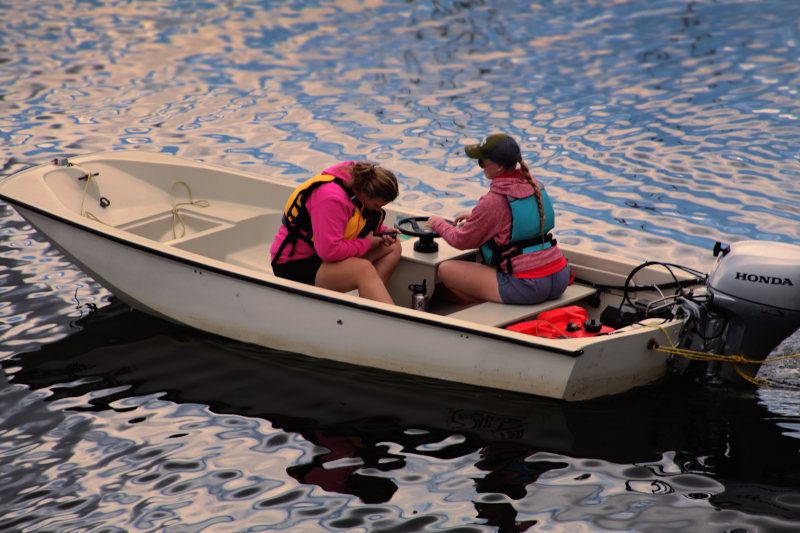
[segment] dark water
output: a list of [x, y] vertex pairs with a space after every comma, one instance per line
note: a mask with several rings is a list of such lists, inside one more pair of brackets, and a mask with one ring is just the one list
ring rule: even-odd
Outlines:
[[78, 332], [3, 362], [7, 382], [0, 397], [3, 412], [0, 498], [3, 530], [57, 531], [154, 531], [260, 531], [265, 529], [353, 531], [525, 531], [795, 531], [800, 504], [796, 414], [771, 413], [752, 392], [714, 390], [670, 381], [609, 399], [573, 404], [407, 377], [274, 352], [188, 330], [112, 304], [78, 322]]
[[[61, 2], [15, 0], [0, 4], [0, 154], [3, 176], [58, 155], [131, 148], [160, 151], [298, 181], [339, 159], [369, 158], [397, 171], [402, 183], [401, 204], [450, 215], [472, 205], [486, 188], [461, 146], [500, 129], [517, 136], [535, 174], [546, 182], [557, 207], [559, 240], [604, 251], [706, 268], [713, 243], [751, 238], [800, 243], [799, 65], [800, 3], [793, 0], [734, 2], [412, 2], [407, 1], [265, 2]], [[371, 531], [748, 532], [800, 530], [800, 371], [795, 359], [769, 364], [761, 374], [775, 383], [759, 389], [719, 390], [671, 380], [623, 395], [576, 405], [339, 365], [236, 343], [153, 319], [125, 308], [43, 242], [8, 206], [0, 208], [0, 531]], [[773, 355], [800, 353], [797, 334]]]

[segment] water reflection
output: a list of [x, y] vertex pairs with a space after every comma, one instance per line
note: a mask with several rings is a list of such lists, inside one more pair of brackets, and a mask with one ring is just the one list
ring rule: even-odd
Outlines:
[[614, 529], [656, 521], [665, 508], [681, 509], [688, 528], [703, 523], [714, 509], [730, 511], [722, 521], [732, 527], [747, 523], [751, 514], [778, 526], [796, 515], [800, 502], [797, 492], [797, 439], [787, 437], [749, 393], [720, 392], [672, 381], [617, 397], [572, 404], [356, 368], [235, 343], [156, 320], [115, 304], [79, 321], [82, 331], [2, 363], [10, 381], [3, 386], [3, 462], [11, 477], [0, 500], [8, 513], [2, 524], [42, 524], [39, 513], [56, 512], [60, 526], [93, 518], [144, 529], [178, 523], [210, 526], [253, 524], [287, 527], [318, 520], [334, 527], [376, 527], [366, 516], [379, 515], [378, 522], [411, 528], [450, 525], [454, 517], [474, 516], [474, 524], [494, 525], [502, 531], [523, 531], [534, 525], [589, 520], [597, 526]]
[[[800, 242], [797, 135], [797, 26], [800, 4], [793, 0], [734, 2], [482, 2], [330, 1], [194, 3], [158, 2], [55, 3], [14, 0], [0, 5], [5, 30], [0, 41], [0, 175], [63, 155], [131, 148], [160, 151], [296, 181], [340, 158], [371, 158], [398, 172], [404, 205], [450, 216], [471, 207], [487, 186], [460, 147], [498, 129], [517, 136], [536, 176], [545, 181], [558, 211], [558, 240], [597, 250], [708, 268], [712, 242], [754, 238]], [[0, 204], [0, 356], [8, 382], [0, 382], [0, 526], [5, 529], [185, 530], [314, 529], [509, 531], [570, 528], [649, 531], [796, 529], [798, 449], [797, 367], [788, 362], [769, 366], [784, 386], [725, 395], [679, 383], [666, 383], [620, 397], [575, 405], [342, 367], [223, 341], [107, 305], [109, 294], [45, 245], [8, 207]]]
[[109, 293], [84, 274], [42, 240], [11, 208], [3, 204], [0, 208], [0, 293], [3, 299], [0, 303], [0, 358], [24, 350], [30, 346], [53, 341], [69, 334], [71, 322], [88, 314], [99, 305], [104, 305]]
[[649, 259], [660, 258], [702, 268], [712, 261], [707, 251], [714, 242], [754, 237], [791, 242], [800, 238], [800, 199], [790, 185], [798, 175], [795, 137], [797, 110], [794, 19], [800, 14], [794, 1], [746, 2], [725, 6], [676, 2], [657, 7], [634, 4], [577, 4], [508, 2], [501, 7], [475, 2], [381, 2], [365, 5], [335, 2], [262, 5], [240, 0], [221, 6], [206, 5], [189, 11], [173, 2], [131, 6], [117, 3], [99, 11], [80, 3], [69, 10], [38, 8], [30, 18], [28, 4], [6, 8], [7, 44], [0, 52], [6, 112], [1, 124], [6, 156], [37, 163], [57, 154], [141, 147], [234, 166], [244, 166], [293, 181], [337, 158], [372, 158], [398, 171], [403, 185], [400, 203], [447, 215], [469, 208], [486, 186], [459, 150], [491, 130], [506, 130], [520, 139], [534, 172], [547, 182], [560, 214], [558, 228], [565, 242]]

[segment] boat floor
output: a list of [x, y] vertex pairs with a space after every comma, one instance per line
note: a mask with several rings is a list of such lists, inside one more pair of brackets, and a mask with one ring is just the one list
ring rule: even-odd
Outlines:
[[[138, 164], [132, 160], [145, 156], [131, 154], [132, 161], [112, 160], [83, 163], [90, 167], [47, 167], [43, 177], [44, 190], [49, 189], [62, 205], [72, 212], [90, 205], [96, 213], [85, 212], [101, 222], [150, 243], [182, 251], [252, 272], [254, 276], [271, 275], [269, 248], [281, 223], [283, 203], [292, 186], [224, 173], [224, 179], [231, 184], [230, 190], [219, 191], [220, 171], [189, 165]], [[436, 290], [438, 264], [450, 260], [480, 261], [476, 250], [458, 250], [437, 238], [438, 250], [433, 253], [420, 253], [415, 248], [416, 239], [402, 236], [402, 260], [386, 286], [396, 304], [402, 307], [411, 307], [410, 285], [427, 282], [430, 313], [492, 327], [503, 327], [536, 317], [541, 312], [586, 301], [589, 318], [599, 318], [599, 307], [610, 295], [609, 290], [598, 293], [596, 286], [576, 281], [559, 298], [534, 305], [510, 305], [488, 302], [469, 305], [461, 305], [448, 301]], [[632, 265], [620, 264], [617, 259], [605, 258], [578, 250], [569, 252], [568, 259], [579, 280], [585, 279], [598, 286], [621, 286]], [[387, 205], [386, 225], [390, 226], [410, 214]], [[90, 171], [101, 176], [89, 186], [80, 180]], [[105, 196], [111, 199], [110, 207], [100, 202]]]
[[[179, 249], [196, 253], [261, 273], [270, 273], [269, 252], [274, 228], [280, 223], [281, 211], [262, 209], [258, 213], [237, 211], [234, 218], [228, 210], [223, 214], [218, 208], [212, 217], [207, 209], [200, 211], [190, 208], [183, 211], [181, 223], [186, 225], [187, 235], [174, 237], [173, 232], [177, 231], [171, 213], [161, 212], [121, 228], [139, 235], [154, 238]], [[441, 242], [438, 253], [429, 255], [413, 252], [414, 239], [403, 239], [403, 257], [388, 287], [396, 303], [402, 306], [407, 300], [410, 305], [409, 284], [428, 280], [431, 313], [488, 326], [502, 327], [528, 319], [548, 310], [576, 303], [597, 293], [594, 287], [574, 282], [559, 298], [533, 305], [511, 305], [489, 302], [465, 305], [449, 301], [433, 290], [437, 281], [436, 268], [442, 261], [450, 259], [475, 260], [476, 250], [458, 251]]]

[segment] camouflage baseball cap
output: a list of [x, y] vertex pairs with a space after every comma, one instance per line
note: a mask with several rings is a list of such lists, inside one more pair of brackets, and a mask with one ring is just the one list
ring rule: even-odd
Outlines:
[[495, 134], [485, 137], [480, 144], [469, 145], [464, 148], [467, 156], [474, 159], [488, 159], [506, 168], [511, 168], [515, 167], [520, 158], [521, 154], [519, 146], [513, 138], [503, 134]]

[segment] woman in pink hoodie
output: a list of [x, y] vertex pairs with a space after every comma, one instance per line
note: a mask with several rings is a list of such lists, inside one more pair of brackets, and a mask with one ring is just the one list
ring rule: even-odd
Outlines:
[[491, 182], [489, 192], [481, 198], [471, 212], [460, 214], [455, 219], [455, 226], [439, 216], [431, 216], [427, 224], [448, 243], [458, 249], [480, 248], [484, 263], [455, 260], [442, 262], [438, 270], [439, 280], [459, 299], [472, 302], [491, 301], [509, 304], [531, 304], [559, 297], [569, 284], [570, 272], [567, 262], [550, 233], [554, 226], [554, 214], [551, 202], [543, 185], [534, 179], [523, 159], [517, 142], [505, 134], [495, 134], [487, 137], [479, 144], [467, 146], [465, 150], [469, 157], [477, 160], [485, 175]]
[[347, 162], [330, 167], [297, 187], [287, 202], [282, 224], [271, 246], [272, 266], [274, 274], [281, 277], [341, 292], [357, 289], [361, 297], [392, 304], [386, 285], [401, 257], [401, 248], [394, 233], [386, 232], [387, 227], [383, 225], [383, 207], [397, 197], [399, 191], [395, 175], [390, 171], [367, 162]]

